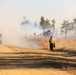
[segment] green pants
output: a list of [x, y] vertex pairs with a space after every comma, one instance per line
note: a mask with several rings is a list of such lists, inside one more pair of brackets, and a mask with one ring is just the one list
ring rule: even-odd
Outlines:
[[53, 50], [54, 46], [54, 44], [50, 43], [50, 50]]

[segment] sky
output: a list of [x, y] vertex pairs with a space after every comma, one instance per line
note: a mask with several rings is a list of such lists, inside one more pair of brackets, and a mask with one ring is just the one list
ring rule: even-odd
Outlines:
[[39, 23], [41, 15], [42, 16], [44, 16], [46, 20], [48, 18], [50, 20], [55, 19], [56, 21], [56, 26], [58, 29], [60, 25], [61, 27], [61, 24], [63, 21], [64, 20], [72, 21], [74, 17], [75, 19], [76, 17], [76, 8], [75, 10], [76, 6], [76, 0], [0, 0], [0, 33], [4, 33], [3, 34], [9, 33], [7, 34], [10, 35], [12, 30], [14, 30], [14, 32], [17, 31], [18, 35], [20, 31], [19, 28], [20, 30], [20, 25], [23, 20], [23, 16], [26, 16], [26, 19], [28, 19], [32, 22], [34, 22], [34, 21], [38, 23]]
[[21, 19], [22, 21], [22, 17], [25, 16], [27, 17], [25, 18], [32, 20], [30, 21], [35, 21], [39, 22], [41, 16], [44, 16], [47, 20], [47, 18], [51, 20], [52, 19], [56, 19], [57, 22], [57, 20], [60, 21], [65, 19], [67, 20], [74, 19], [72, 18], [76, 17], [76, 9], [75, 11], [76, 4], [76, 0], [0, 0], [0, 17], [1, 15], [0, 20], [2, 21], [7, 20], [5, 21], [10, 20], [11, 23], [15, 21], [16, 22], [20, 21]]

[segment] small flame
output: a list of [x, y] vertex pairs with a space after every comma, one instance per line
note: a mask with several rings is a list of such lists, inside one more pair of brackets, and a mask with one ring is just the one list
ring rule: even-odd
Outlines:
[[46, 44], [44, 47], [43, 45], [43, 49], [49, 50], [49, 48]]

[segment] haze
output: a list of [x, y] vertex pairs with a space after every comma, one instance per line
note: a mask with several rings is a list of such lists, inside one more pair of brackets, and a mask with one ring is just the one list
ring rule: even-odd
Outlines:
[[19, 43], [21, 40], [22, 35], [23, 37], [23, 33], [20, 27], [20, 25], [23, 19], [23, 16], [26, 16], [26, 19], [28, 19], [32, 22], [37, 21], [35, 22], [39, 23], [41, 15], [42, 16], [44, 16], [47, 20], [47, 18], [51, 20], [51, 19], [55, 19], [56, 21], [56, 26], [59, 32], [59, 28], [61, 24], [64, 19], [67, 20], [71, 21], [72, 19], [76, 17], [76, 9], [75, 11], [76, 4], [76, 0], [0, 0], [0, 33], [2, 33], [3, 37], [3, 43], [6, 44], [15, 44], [15, 45]]

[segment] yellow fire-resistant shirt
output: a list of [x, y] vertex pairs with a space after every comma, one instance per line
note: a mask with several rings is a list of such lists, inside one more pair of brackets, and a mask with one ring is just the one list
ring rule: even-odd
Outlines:
[[49, 42], [53, 44], [55, 44], [55, 42], [54, 38], [50, 39], [49, 38]]

